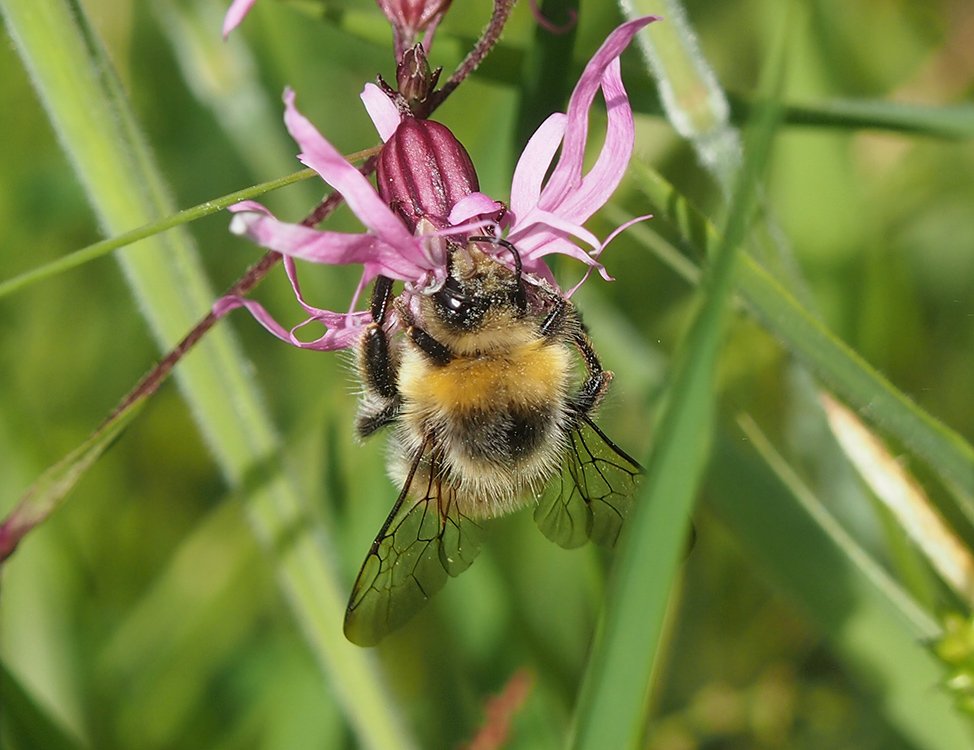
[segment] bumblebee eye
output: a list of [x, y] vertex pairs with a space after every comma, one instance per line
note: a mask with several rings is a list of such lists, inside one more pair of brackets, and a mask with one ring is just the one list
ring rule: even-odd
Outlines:
[[460, 311], [464, 305], [464, 301], [453, 295], [443, 295], [443, 303], [452, 310], [455, 311]]
[[486, 299], [475, 296], [469, 296], [456, 279], [451, 277], [446, 280], [440, 290], [434, 294], [434, 298], [446, 320], [456, 327], [469, 330], [476, 327], [481, 321], [486, 310]]

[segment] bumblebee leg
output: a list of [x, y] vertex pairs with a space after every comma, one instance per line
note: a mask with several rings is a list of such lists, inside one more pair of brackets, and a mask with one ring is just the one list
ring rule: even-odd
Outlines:
[[366, 328], [359, 345], [358, 367], [365, 387], [361, 398], [356, 427], [359, 436], [364, 438], [397, 418], [400, 405], [397, 386], [398, 376], [398, 363], [393, 356], [388, 338], [382, 327], [391, 297], [392, 280], [381, 276], [375, 282], [370, 306], [373, 322]]
[[540, 327], [540, 333], [546, 338], [550, 338], [556, 335], [561, 331], [569, 312], [569, 303], [563, 298], [556, 296], [552, 298], [553, 307], [543, 320]]
[[442, 366], [449, 364], [453, 357], [452, 353], [442, 344], [436, 340], [425, 331], [415, 326], [411, 326], [406, 330], [409, 337], [432, 362], [437, 365]]
[[613, 377], [613, 373], [604, 369], [588, 338], [579, 325], [579, 329], [573, 337], [573, 343], [583, 357], [588, 376], [581, 386], [578, 392], [570, 400], [571, 413], [577, 422], [588, 415], [601, 401]]
[[384, 321], [392, 295], [392, 279], [380, 275], [376, 278], [370, 302], [370, 311], [373, 322], [381, 326]]
[[444, 366], [450, 363], [454, 357], [448, 348], [435, 339], [423, 329], [417, 326], [414, 317], [404, 304], [397, 304], [397, 311], [402, 322], [406, 328], [406, 333], [413, 342], [428, 358], [435, 365]]
[[557, 340], [570, 340], [582, 357], [586, 368], [587, 377], [577, 392], [569, 401], [569, 415], [575, 426], [599, 404], [613, 376], [611, 372], [605, 371], [585, 331], [585, 327], [573, 305], [563, 297], [552, 293], [542, 296], [552, 307], [540, 325], [540, 332], [546, 339]]

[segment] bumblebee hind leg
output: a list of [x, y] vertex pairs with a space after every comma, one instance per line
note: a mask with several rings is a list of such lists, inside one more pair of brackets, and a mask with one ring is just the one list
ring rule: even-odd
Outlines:
[[364, 332], [358, 348], [358, 367], [364, 387], [360, 400], [359, 411], [356, 421], [356, 430], [359, 436], [364, 438], [386, 425], [395, 421], [399, 414], [400, 402], [397, 383], [398, 379], [398, 362], [389, 340], [382, 326], [391, 297], [392, 280], [381, 276], [375, 281], [370, 307], [373, 321]]

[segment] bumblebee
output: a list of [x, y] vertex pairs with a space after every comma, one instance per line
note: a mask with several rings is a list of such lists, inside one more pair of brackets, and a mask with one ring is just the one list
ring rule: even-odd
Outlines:
[[[543, 279], [525, 276], [518, 252], [512, 244], [491, 237], [475, 237], [450, 249], [446, 279], [436, 291], [392, 298], [392, 280], [377, 278], [371, 302], [372, 324], [365, 330], [357, 351], [357, 364], [363, 385], [356, 427], [363, 439], [384, 427], [391, 427], [389, 471], [402, 490], [363, 563], [348, 604], [344, 627], [348, 640], [371, 646], [411, 617], [451, 577], [466, 569], [480, 550], [484, 521], [536, 503], [534, 518], [546, 537], [569, 549], [590, 540], [611, 546], [617, 538], [641, 469], [637, 462], [607, 438], [591, 418], [612, 380], [612, 373], [603, 369], [573, 304]], [[391, 337], [382, 326], [392, 313], [405, 336]], [[513, 270], [498, 259], [505, 250], [513, 260]]]

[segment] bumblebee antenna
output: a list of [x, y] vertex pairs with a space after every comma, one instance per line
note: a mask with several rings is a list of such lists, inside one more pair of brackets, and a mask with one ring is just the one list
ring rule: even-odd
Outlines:
[[519, 252], [513, 243], [498, 237], [482, 236], [469, 237], [470, 242], [484, 242], [503, 247], [510, 252], [514, 260], [514, 270], [516, 278], [517, 289], [514, 299], [516, 305], [521, 313], [527, 312], [527, 301], [522, 278], [523, 265]]

